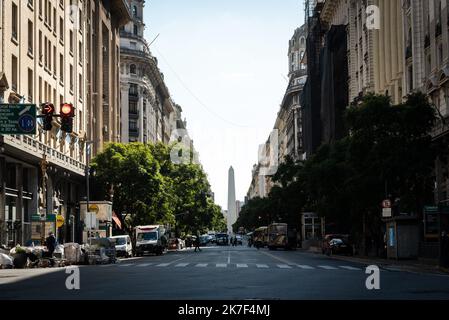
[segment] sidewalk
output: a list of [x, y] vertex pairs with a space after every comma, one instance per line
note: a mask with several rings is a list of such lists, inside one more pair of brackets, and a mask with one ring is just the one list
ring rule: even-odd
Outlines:
[[[363, 264], [368, 266], [369, 265], [376, 265], [383, 269], [394, 271], [403, 271], [423, 273], [449, 274], [449, 269], [442, 268], [438, 266], [436, 260], [426, 260], [422, 259], [416, 260], [396, 260], [373, 257], [353, 256], [347, 256], [333, 255], [328, 258], [345, 261]], [[305, 252], [322, 255], [322, 253], [314, 251], [304, 250], [299, 249], [300, 251]]]

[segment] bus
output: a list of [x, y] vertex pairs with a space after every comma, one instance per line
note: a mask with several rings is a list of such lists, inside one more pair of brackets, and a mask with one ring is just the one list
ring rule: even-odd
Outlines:
[[291, 228], [285, 223], [274, 223], [269, 225], [267, 230], [268, 238], [268, 247], [270, 250], [274, 250], [278, 248], [282, 248], [288, 250], [296, 248], [297, 244], [297, 237], [296, 230]]
[[264, 226], [257, 228], [253, 233], [252, 235], [254, 246], [263, 247], [267, 246], [268, 242], [268, 235], [267, 231], [268, 227]]

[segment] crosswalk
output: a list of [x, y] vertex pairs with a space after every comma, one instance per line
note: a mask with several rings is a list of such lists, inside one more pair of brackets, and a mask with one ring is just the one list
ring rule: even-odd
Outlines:
[[323, 270], [362, 271], [362, 267], [351, 266], [347, 265], [338, 266], [322, 265], [316, 265], [290, 264], [285, 263], [281, 264], [272, 264], [250, 263], [212, 263], [186, 262], [178, 263], [174, 262], [158, 263], [143, 263], [135, 262], [133, 263], [123, 263], [104, 265], [100, 265], [100, 267], [110, 267], [131, 268], [135, 267], [139, 268], [148, 267], [164, 268], [169, 267], [173, 267], [178, 269], [185, 268], [211, 268], [232, 269], [230, 268], [239, 269], [249, 269], [253, 268], [260, 269], [271, 269], [294, 270]]

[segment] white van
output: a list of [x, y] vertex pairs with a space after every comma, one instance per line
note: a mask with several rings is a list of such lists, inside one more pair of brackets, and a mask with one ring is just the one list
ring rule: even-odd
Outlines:
[[139, 226], [135, 227], [136, 241], [136, 256], [142, 256], [145, 252], [153, 253], [157, 255], [161, 255], [167, 251], [168, 247], [168, 238], [166, 235], [166, 231], [165, 226], [161, 225], [149, 225], [147, 226]]
[[121, 235], [119, 236], [114, 236], [109, 238], [115, 242], [116, 254], [118, 256], [131, 257], [132, 255], [132, 247], [131, 238], [127, 235]]

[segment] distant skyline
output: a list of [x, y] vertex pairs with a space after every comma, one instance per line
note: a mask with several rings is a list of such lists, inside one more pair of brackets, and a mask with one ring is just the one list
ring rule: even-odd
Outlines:
[[159, 35], [150, 48], [153, 55], [157, 58], [173, 100], [180, 105], [187, 120], [187, 126], [202, 164], [208, 176], [216, 201], [223, 209], [227, 209], [227, 184], [229, 167], [233, 166], [235, 172], [236, 196], [237, 200], [244, 200], [250, 184], [252, 167], [257, 162], [258, 146], [266, 141], [274, 125], [275, 119], [287, 85], [288, 63], [288, 43], [296, 28], [304, 23], [303, 1], [291, 0], [276, 1], [272, 0], [258, 1], [254, 0], [236, 1], [191, 0], [187, 1], [171, 0], [167, 1], [146, 1], [144, 10], [145, 34], [149, 43]]

